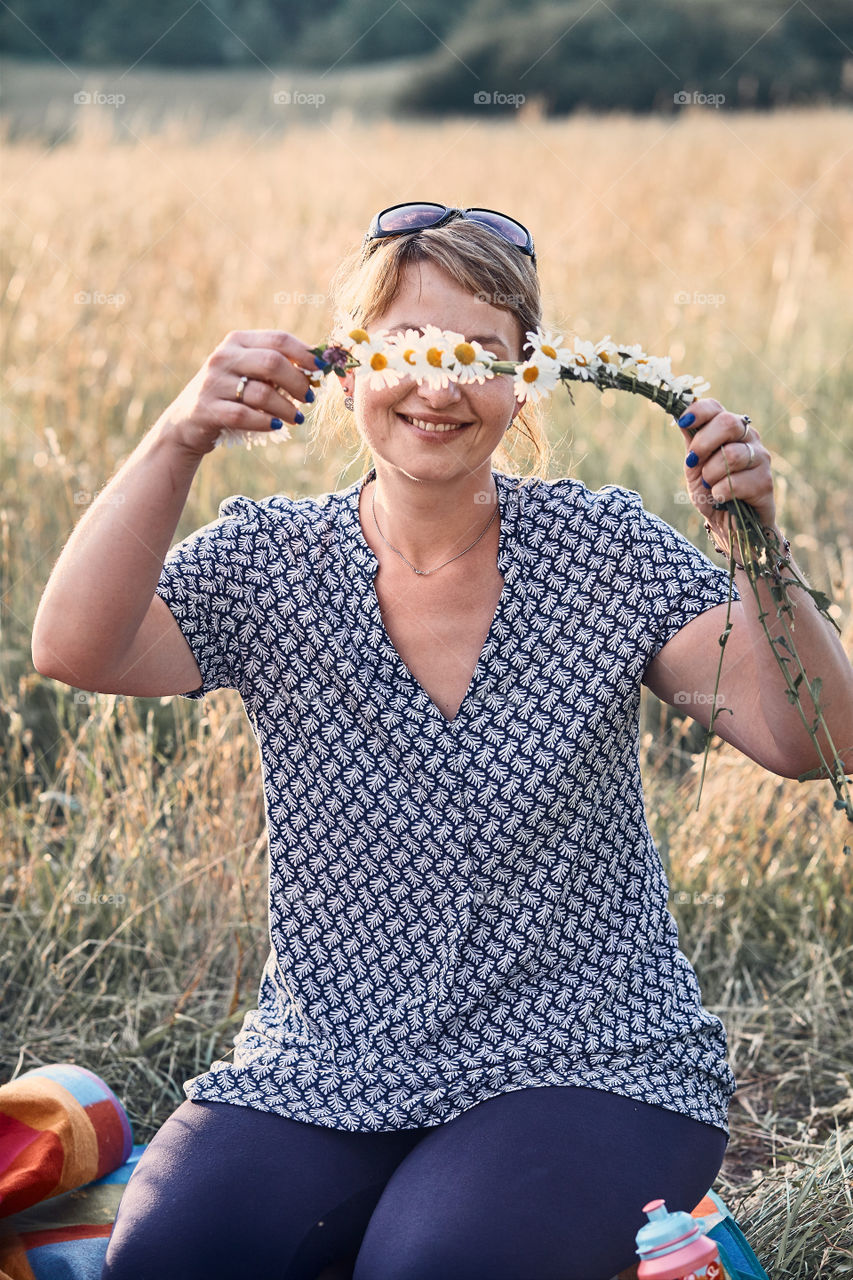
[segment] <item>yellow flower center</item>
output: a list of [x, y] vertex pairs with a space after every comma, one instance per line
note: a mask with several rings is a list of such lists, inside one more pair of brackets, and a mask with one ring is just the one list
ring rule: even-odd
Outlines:
[[356, 343], [369, 342], [369, 336], [367, 332], [360, 328], [356, 328], [349, 333], [349, 337]]
[[476, 361], [476, 353], [472, 345], [468, 343], [461, 343], [454, 348], [454, 355], [458, 362], [463, 365], [468, 365]]
[[403, 360], [410, 365], [414, 365], [415, 361], [414, 357], [415, 353], [414, 349], [410, 348], [403, 351]]
[[543, 345], [541, 348], [542, 353], [552, 359], [557, 359], [557, 355], [556, 350], [552, 347], [548, 345]]
[[611, 358], [610, 354], [605, 351], [601, 352], [599, 357], [602, 362], [609, 363], [611, 362]]
[[435, 347], [427, 349], [426, 358], [428, 363], [435, 367], [442, 367], [443, 350]]
[[527, 383], [533, 383], [539, 378], [539, 371], [536, 366], [532, 366], [526, 369], [525, 369], [522, 375], [522, 380]]
[[578, 353], [575, 357], [575, 363], [579, 365], [587, 365], [588, 361], [585, 355]]
[[383, 354], [377, 352], [373, 354], [370, 360], [370, 366], [372, 370], [379, 371], [387, 367], [388, 362], [386, 358]]

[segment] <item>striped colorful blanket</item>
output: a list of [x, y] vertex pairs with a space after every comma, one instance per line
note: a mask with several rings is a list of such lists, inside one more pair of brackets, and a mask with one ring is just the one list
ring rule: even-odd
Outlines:
[[[0, 1088], [0, 1280], [99, 1280], [120, 1197], [147, 1144], [134, 1144], [130, 1123], [121, 1102], [103, 1080], [84, 1068], [70, 1063], [58, 1063], [28, 1071]], [[724, 1202], [711, 1190], [693, 1210], [693, 1216], [703, 1218], [732, 1280], [768, 1280]], [[317, 1280], [347, 1280], [350, 1271], [330, 1269]], [[637, 1267], [632, 1267], [613, 1280], [636, 1280]]]
[[104, 1081], [85, 1068], [69, 1063], [57, 1063], [26, 1072], [0, 1088], [0, 1277], [6, 1280], [98, 1280], [108, 1241], [122, 1192], [145, 1146], [134, 1146], [130, 1122], [120, 1101]]

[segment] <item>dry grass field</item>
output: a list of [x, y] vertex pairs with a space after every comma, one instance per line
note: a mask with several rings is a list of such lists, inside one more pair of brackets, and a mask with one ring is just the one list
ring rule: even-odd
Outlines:
[[[431, 126], [336, 113], [268, 135], [231, 130], [191, 141], [178, 120], [149, 132], [121, 130], [107, 108], [82, 115], [72, 135], [53, 147], [18, 137], [6, 146], [2, 355], [6, 371], [0, 523], [5, 609], [0, 695], [4, 808], [0, 876], [0, 1080], [43, 1062], [73, 1059], [103, 1076], [128, 1105], [137, 1141], [145, 1142], [183, 1099], [180, 1083], [228, 1051], [245, 1009], [253, 1006], [266, 949], [264, 820], [257, 750], [237, 693], [219, 690], [201, 703], [95, 695], [40, 677], [30, 665], [30, 630], [39, 596], [67, 535], [95, 495], [228, 329], [278, 327], [317, 343], [330, 323], [326, 295], [331, 272], [378, 208], [412, 196], [504, 209], [532, 227], [538, 247], [547, 319], [564, 333], [634, 342], [711, 382], [710, 396], [750, 416], [775, 458], [781, 523], [809, 579], [832, 595], [848, 652], [853, 651], [853, 549], [849, 477], [852, 462], [853, 128], [850, 111], [822, 109], [753, 116], [695, 106], [672, 118], [539, 118], [534, 110], [509, 120], [449, 120]], [[651, 827], [668, 871], [683, 950], [696, 968], [706, 1005], [725, 1020], [738, 1089], [730, 1111], [732, 1138], [717, 1185], [774, 1280], [853, 1276], [853, 1054], [853, 862], [850, 825], [833, 808], [829, 784], [800, 784], [771, 775], [723, 744], [714, 745], [698, 812], [695, 805], [702, 739], [691, 722], [648, 697], [643, 708], [644, 780]], [[699, 517], [684, 498], [682, 435], [664, 412], [638, 397], [582, 388], [554, 397], [547, 410], [555, 476], [572, 472], [594, 488], [613, 481], [641, 491], [646, 505], [707, 548]], [[227, 494], [322, 493], [352, 483], [354, 449], [309, 442], [310, 420], [277, 448], [215, 450], [203, 463], [174, 541], [213, 518]]]

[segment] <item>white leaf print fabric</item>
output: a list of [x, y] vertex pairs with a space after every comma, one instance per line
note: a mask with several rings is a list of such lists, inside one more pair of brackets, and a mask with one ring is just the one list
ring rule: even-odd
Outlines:
[[501, 510], [498, 566], [506, 582], [465, 699], [452, 723], [444, 717], [402, 662], [385, 630], [373, 584], [378, 564], [357, 518], [361, 480], [342, 491], [309, 498], [232, 496], [221, 503], [219, 518], [172, 548], [157, 586], [196, 656], [203, 682], [191, 699], [222, 687], [238, 689], [259, 745], [269, 840], [269, 951], [255, 1008], [246, 1014], [232, 1053], [183, 1085], [186, 1097], [245, 1105], [333, 1128], [370, 1131], [438, 1125], [491, 1096], [524, 1087], [569, 1084], [600, 1088], [679, 1112], [728, 1131], [727, 1108], [735, 1087], [723, 1024], [703, 1007], [695, 972], [678, 947], [677, 925], [667, 909], [669, 885], [646, 822], [638, 760], [639, 687], [648, 662], [688, 620], [727, 600], [728, 576], [662, 519], [645, 511], [639, 494], [610, 484], [595, 492], [572, 478], [523, 482], [494, 470]]

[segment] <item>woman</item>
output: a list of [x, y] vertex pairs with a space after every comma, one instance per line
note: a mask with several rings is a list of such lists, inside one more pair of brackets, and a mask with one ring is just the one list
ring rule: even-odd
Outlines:
[[[306, 344], [286, 332], [230, 333], [80, 521], [53, 571], [37, 615], [32, 653], [38, 670], [82, 689], [149, 696], [238, 688], [260, 745], [270, 845], [270, 954], [233, 1055], [184, 1085], [187, 1099], [158, 1131], [122, 1198], [103, 1277], [305, 1277], [344, 1259], [356, 1280], [604, 1280], [635, 1262], [634, 1237], [649, 1198], [689, 1211], [714, 1182], [728, 1141], [727, 1107], [734, 1088], [721, 1021], [707, 1012], [667, 907], [668, 885], [645, 820], [636, 751], [640, 683], [707, 725], [727, 596], [727, 576], [624, 488], [514, 477], [492, 467], [507, 432], [537, 432], [507, 377], [432, 389], [409, 380], [379, 391], [350, 376], [339, 389], [374, 465], [354, 486], [313, 499], [230, 497], [215, 520], [167, 553], [195, 472], [223, 428], [265, 432], [301, 420], [315, 364]], [[504, 215], [416, 204], [383, 211], [336, 281], [340, 329], [451, 329], [515, 360], [541, 313], [532, 237]], [[767, 654], [750, 591], [743, 591], [725, 653], [717, 733], [773, 772], [792, 777], [817, 762]], [[707, 398], [696, 401], [687, 477], [691, 498], [723, 544], [726, 518], [709, 500], [742, 497], [776, 528], [769, 454], [745, 419]], [[826, 718], [836, 742], [853, 706], [853, 673], [830, 628], [801, 593], [795, 632], [811, 676], [823, 676]]]

